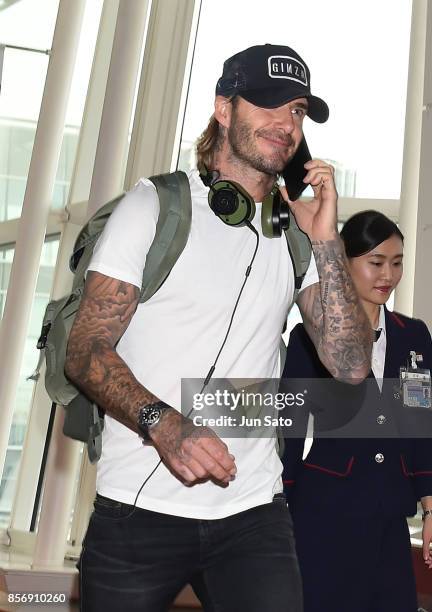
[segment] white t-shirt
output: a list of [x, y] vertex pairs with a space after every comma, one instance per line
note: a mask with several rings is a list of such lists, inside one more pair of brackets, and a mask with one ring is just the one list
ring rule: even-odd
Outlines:
[[[248, 227], [228, 227], [208, 208], [207, 191], [195, 170], [189, 176], [192, 198], [192, 222], [187, 244], [164, 284], [150, 300], [139, 305], [128, 327], [117, 346], [117, 351], [141, 384], [166, 403], [180, 410], [181, 378], [204, 378], [212, 365], [225, 336], [234, 305], [256, 245], [256, 237]], [[262, 235], [260, 217], [262, 204], [258, 204], [253, 224], [260, 236], [258, 252], [235, 315], [230, 335], [214, 372], [214, 378], [278, 378], [280, 374], [279, 345], [281, 332], [293, 297], [294, 276], [285, 238], [269, 239]], [[137, 501], [137, 507], [178, 516], [206, 519], [222, 518], [271, 501], [274, 494], [281, 491], [281, 463], [277, 455], [274, 438], [229, 438], [225, 440], [236, 461], [237, 477], [226, 489], [208, 481], [188, 488], [174, 477], [162, 463], [144, 487]], [[142, 179], [124, 198], [111, 216], [95, 248], [89, 269], [140, 287], [146, 255], [154, 237], [159, 208], [158, 198], [152, 182]], [[139, 436], [113, 418], [106, 416], [101, 459], [98, 463], [97, 490], [102, 495], [132, 504], [142, 483], [158, 462], [159, 456], [154, 448], [143, 445]], [[301, 289], [319, 281], [313, 256]]]
[[385, 311], [384, 306], [381, 304], [380, 309], [378, 326], [377, 330], [381, 330], [378, 340], [373, 343], [372, 356], [372, 370], [377, 381], [380, 391], [382, 391], [384, 370], [385, 366], [386, 344], [386, 334]]

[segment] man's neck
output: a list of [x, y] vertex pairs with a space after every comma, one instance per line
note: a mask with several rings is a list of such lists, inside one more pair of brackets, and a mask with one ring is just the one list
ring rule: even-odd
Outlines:
[[216, 170], [219, 174], [218, 179], [233, 181], [239, 183], [251, 196], [255, 202], [261, 202], [265, 196], [270, 193], [276, 180], [276, 177], [256, 170], [246, 163], [232, 155], [227, 155], [222, 151], [215, 155], [214, 162], [211, 169]]

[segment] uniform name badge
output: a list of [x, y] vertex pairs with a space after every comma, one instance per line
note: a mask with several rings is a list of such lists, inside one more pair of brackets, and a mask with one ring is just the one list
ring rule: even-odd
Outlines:
[[400, 367], [400, 385], [402, 396], [403, 404], [408, 407], [427, 408], [431, 408], [431, 373], [429, 369], [418, 368], [417, 363], [421, 363], [423, 360], [422, 354], [418, 354], [414, 351], [410, 351], [410, 363], [405, 367]]

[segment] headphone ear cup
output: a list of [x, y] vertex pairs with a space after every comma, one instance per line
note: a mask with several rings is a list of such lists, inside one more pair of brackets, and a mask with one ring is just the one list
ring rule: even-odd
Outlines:
[[289, 228], [290, 216], [289, 204], [283, 199], [279, 189], [274, 190], [263, 199], [261, 214], [261, 223], [263, 235], [268, 238], [280, 237], [283, 230]]
[[229, 225], [236, 226], [243, 225], [246, 220], [252, 221], [256, 211], [255, 202], [247, 192], [237, 183], [230, 181], [219, 180], [212, 184], [209, 191], [208, 198], [210, 207], [217, 216], [225, 223]]

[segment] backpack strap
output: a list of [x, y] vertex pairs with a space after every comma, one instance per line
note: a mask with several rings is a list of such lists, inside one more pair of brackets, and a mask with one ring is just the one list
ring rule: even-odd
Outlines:
[[100, 458], [102, 453], [102, 432], [104, 428], [104, 419], [101, 415], [98, 406], [92, 402], [91, 411], [91, 424], [89, 427], [87, 445], [89, 460], [92, 464], [97, 462]]
[[86, 223], [77, 236], [69, 263], [70, 270], [74, 274], [72, 290], [73, 291], [84, 283], [84, 275], [87, 269], [93, 254], [93, 249], [108, 219], [120, 201], [124, 196], [126, 192], [123, 192], [101, 207]]
[[[290, 211], [290, 223], [288, 228], [284, 230], [289, 252], [293, 265], [295, 280], [295, 286], [293, 299], [293, 303], [296, 301], [304, 278], [309, 266], [311, 257], [312, 249], [309, 237], [298, 226], [293, 214]], [[285, 449], [285, 441], [282, 428], [278, 427], [276, 431], [276, 445], [279, 457], [282, 457]], [[285, 363], [287, 348], [281, 335], [280, 344], [280, 352], [281, 374]], [[286, 323], [285, 323], [282, 334], [286, 331]]]
[[296, 300], [304, 278], [309, 266], [311, 257], [312, 250], [311, 243], [308, 236], [298, 226], [293, 214], [290, 212], [290, 223], [288, 228], [284, 230], [289, 252], [293, 266], [295, 279], [294, 302]]
[[65, 406], [65, 417], [63, 427], [63, 432], [66, 436], [86, 443], [89, 459], [91, 463], [97, 462], [101, 456], [102, 448], [102, 432], [104, 428], [104, 424], [103, 411], [94, 403], [80, 392], [76, 397]]
[[189, 235], [192, 213], [192, 207], [189, 181], [186, 174], [180, 170], [173, 173], [153, 176], [149, 179], [154, 183], [159, 197], [160, 211], [156, 227], [156, 233], [152, 244], [148, 252], [143, 273], [142, 287], [139, 301], [144, 302], [154, 295], [166, 279], [185, 246]]

